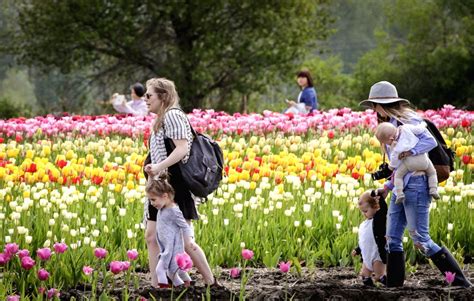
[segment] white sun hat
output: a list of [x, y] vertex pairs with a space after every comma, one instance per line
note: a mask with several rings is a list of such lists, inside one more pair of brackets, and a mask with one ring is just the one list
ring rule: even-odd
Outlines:
[[377, 103], [380, 104], [386, 104], [398, 102], [406, 102], [407, 104], [411, 104], [408, 100], [398, 97], [398, 93], [396, 87], [388, 81], [381, 81], [374, 84], [370, 89], [369, 98], [360, 102], [359, 105], [368, 105]]

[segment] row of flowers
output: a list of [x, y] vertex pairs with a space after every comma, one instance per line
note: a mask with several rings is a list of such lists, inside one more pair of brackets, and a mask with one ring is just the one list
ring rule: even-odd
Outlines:
[[[301, 134], [316, 130], [351, 130], [359, 127], [372, 128], [376, 126], [376, 113], [371, 109], [359, 112], [346, 108], [320, 111], [307, 115], [282, 114], [265, 110], [262, 114], [241, 114], [237, 113], [232, 115], [222, 112], [216, 112], [212, 110], [195, 110], [188, 115], [190, 122], [197, 131], [206, 132], [213, 134], [222, 133], [229, 135], [236, 134], [249, 134], [260, 135], [277, 131], [285, 133]], [[113, 134], [118, 134], [123, 136], [136, 137], [149, 133], [151, 123], [154, 117], [153, 114], [144, 117], [138, 117], [122, 115], [82, 116], [53, 116], [37, 117], [29, 119], [21, 118], [6, 120], [0, 120], [0, 131], [6, 138], [0, 137], [0, 141], [12, 137], [20, 142], [24, 137], [31, 137], [35, 135], [55, 136], [62, 135], [71, 137], [72, 133], [86, 136], [91, 134], [106, 136]], [[439, 128], [452, 127], [462, 127], [467, 128], [471, 126], [474, 120], [474, 114], [468, 111], [459, 110], [449, 105], [445, 105], [441, 110], [428, 110], [420, 113], [434, 122]]]

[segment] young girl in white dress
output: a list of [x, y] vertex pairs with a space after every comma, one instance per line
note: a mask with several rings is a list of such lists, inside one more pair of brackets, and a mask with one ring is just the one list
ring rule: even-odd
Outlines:
[[380, 282], [385, 285], [386, 281], [385, 273], [386, 263], [386, 249], [385, 251], [386, 240], [385, 235], [386, 231], [387, 205], [384, 199], [378, 194], [377, 190], [363, 192], [359, 200], [359, 209], [366, 219], [360, 224], [358, 233], [359, 237], [359, 243], [357, 248], [352, 251], [352, 256], [361, 255], [363, 263], [361, 273], [363, 284], [367, 286], [374, 286], [371, 274], [375, 274], [375, 280]]

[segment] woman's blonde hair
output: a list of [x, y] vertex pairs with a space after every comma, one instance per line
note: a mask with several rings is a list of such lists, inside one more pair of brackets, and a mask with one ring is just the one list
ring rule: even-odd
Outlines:
[[380, 209], [379, 200], [380, 197], [375, 190], [370, 190], [372, 191], [367, 191], [362, 194], [359, 199], [359, 206], [365, 203], [368, 203], [370, 207], [374, 209]]
[[[398, 101], [398, 102], [386, 104], [379, 104], [382, 108], [388, 117], [392, 118], [399, 121], [404, 124], [406, 123], [410, 123], [410, 120], [414, 119], [412, 118], [416, 116], [420, 117], [418, 115], [412, 107], [407, 103], [402, 101]], [[375, 106], [377, 104], [374, 104], [374, 108]], [[387, 120], [382, 120], [385, 121], [389, 121]]]
[[162, 196], [163, 194], [167, 193], [171, 199], [174, 199], [175, 194], [175, 190], [169, 182], [169, 176], [167, 173], [163, 173], [156, 177], [149, 177], [146, 184], [145, 191], [147, 193], [149, 193], [154, 194], [158, 196]]
[[161, 103], [158, 112], [154, 112], [157, 116], [153, 125], [153, 130], [156, 132], [161, 128], [164, 121], [164, 116], [167, 110], [172, 107], [179, 107], [179, 97], [177, 92], [175, 86], [174, 82], [165, 78], [151, 78], [146, 83], [146, 88], [150, 87], [156, 94]]

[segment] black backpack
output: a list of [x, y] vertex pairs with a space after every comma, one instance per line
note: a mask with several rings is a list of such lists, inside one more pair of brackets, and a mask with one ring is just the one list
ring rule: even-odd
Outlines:
[[[189, 157], [186, 163], [179, 161], [179, 167], [184, 181], [189, 190], [196, 196], [201, 197], [206, 197], [218, 188], [219, 184], [222, 179], [224, 159], [223, 157], [223, 153], [218, 143], [206, 135], [195, 132], [191, 124], [189, 123], [194, 137], [191, 148]], [[169, 153], [175, 148], [175, 147], [171, 138], [165, 138], [165, 144]]]
[[444, 139], [439, 131], [435, 125], [429, 119], [424, 119], [428, 129], [437, 142], [437, 146], [430, 151], [428, 155], [434, 166], [437, 172], [438, 182], [442, 182], [449, 178], [450, 172], [454, 170], [454, 153], [452, 149], [448, 148]]

